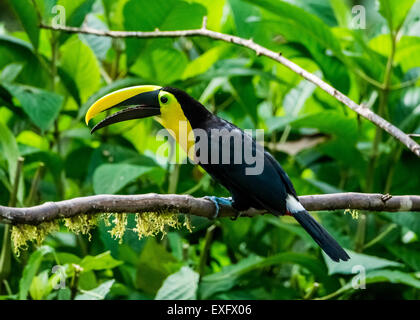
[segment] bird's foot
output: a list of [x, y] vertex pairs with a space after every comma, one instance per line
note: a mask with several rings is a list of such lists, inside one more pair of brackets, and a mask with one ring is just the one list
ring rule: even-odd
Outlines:
[[233, 201], [231, 197], [227, 198], [222, 197], [210, 196], [205, 196], [204, 198], [213, 202], [215, 206], [215, 213], [211, 218], [211, 219], [215, 219], [218, 217], [220, 209], [220, 205], [232, 206]]

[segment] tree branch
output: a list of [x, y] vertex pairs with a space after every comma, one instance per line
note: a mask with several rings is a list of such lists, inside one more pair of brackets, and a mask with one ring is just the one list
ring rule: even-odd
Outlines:
[[[100, 195], [77, 198], [56, 202], [47, 202], [41, 205], [27, 208], [19, 208], [0, 206], [0, 221], [4, 223], [21, 224], [38, 224], [42, 222], [62, 218], [67, 218], [82, 214], [109, 213], [167, 212], [180, 213], [210, 218], [214, 215], [215, 209], [213, 202], [203, 198], [196, 198], [188, 195], [162, 194], [145, 194], [143, 195]], [[396, 196], [392, 197], [388, 195], [355, 193], [337, 193], [332, 194], [301, 196], [299, 199], [308, 211], [318, 211], [352, 209], [374, 211], [420, 211], [420, 196]], [[234, 217], [237, 213], [231, 206], [220, 205], [219, 217]], [[253, 216], [268, 213], [260, 210], [250, 209], [242, 213], [242, 216]]]
[[161, 31], [157, 29], [151, 32], [133, 31], [108, 31], [98, 30], [86, 27], [81, 28], [62, 26], [52, 26], [41, 24], [41, 28], [72, 33], [78, 33], [117, 38], [153, 38], [164, 37], [168, 38], [179, 37], [190, 37], [199, 36], [206, 37], [231, 43], [253, 50], [258, 56], [262, 55], [272, 59], [282, 64], [294, 72], [316, 85], [335, 98], [360, 115], [384, 130], [397, 139], [402, 143], [416, 155], [420, 158], [420, 145], [413, 140], [405, 133], [369, 109], [358, 104], [342, 93], [313, 74], [307, 71], [281, 55], [281, 53], [275, 52], [253, 42], [253, 39], [245, 39], [235, 36], [209, 30], [206, 27], [206, 16], [203, 20], [202, 28], [198, 29], [171, 31]]

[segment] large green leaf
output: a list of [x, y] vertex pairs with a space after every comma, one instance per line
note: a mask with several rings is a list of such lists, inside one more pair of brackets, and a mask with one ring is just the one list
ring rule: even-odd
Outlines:
[[[86, 16], [91, 10], [95, 0], [58, 0], [56, 4], [61, 5], [65, 8], [66, 26], [80, 27], [82, 24]], [[59, 40], [60, 44], [64, 43], [72, 34], [66, 33], [60, 33]]]
[[216, 293], [229, 290], [237, 284], [240, 277], [248, 272], [272, 265], [277, 265], [281, 263], [292, 263], [300, 265], [307, 269], [328, 286], [328, 277], [324, 266], [316, 259], [304, 254], [290, 252], [286, 252], [265, 258], [253, 255], [241, 260], [239, 263], [225, 267], [219, 272], [202, 277], [200, 284], [200, 297], [203, 299], [208, 299]]
[[418, 254], [420, 249], [420, 245], [417, 241], [416, 243], [400, 245], [390, 245], [386, 246], [388, 250], [390, 250], [395, 256], [400, 258], [403, 262], [418, 272], [420, 271], [420, 255]]
[[400, 29], [408, 13], [415, 1], [416, 0], [402, 0], [398, 1], [392, 0], [379, 0], [380, 8], [379, 6], [379, 11], [383, 17], [387, 20], [389, 27], [392, 31], [396, 31]]
[[48, 85], [51, 79], [51, 78], [47, 70], [40, 61], [41, 58], [34, 53], [30, 44], [17, 38], [6, 35], [0, 35], [0, 69], [12, 63], [19, 63], [24, 66], [22, 70], [19, 74], [16, 80], [20, 83], [23, 83], [39, 87], [43, 87]]
[[388, 212], [380, 213], [388, 219], [399, 225], [407, 228], [411, 230], [418, 235], [420, 235], [420, 212], [400, 212], [396, 213]]
[[300, 8], [283, 1], [267, 0], [247, 0], [247, 1], [255, 4], [267, 10], [269, 10], [283, 19], [287, 23], [292, 25], [297, 29], [293, 30], [289, 30], [296, 36], [294, 40], [299, 40], [299, 34], [301, 38], [307, 35], [312, 36], [312, 41], [318, 43], [323, 47], [332, 50], [335, 55], [340, 56], [342, 55], [339, 42], [328, 27], [322, 20]]
[[131, 68], [131, 71], [135, 74], [139, 76], [162, 85], [168, 85], [181, 78], [188, 63], [187, 57], [181, 52], [173, 48], [150, 48], [142, 54], [136, 62]]
[[[9, 178], [10, 186], [13, 186], [15, 178], [18, 159], [19, 157], [19, 152], [17, 144], [15, 138], [13, 134], [6, 125], [0, 122], [0, 148], [2, 155], [6, 160], [8, 164]], [[24, 189], [23, 176], [21, 175], [17, 197], [20, 202], [23, 200], [24, 193]]]
[[[369, 288], [369, 284], [380, 283], [389, 283], [402, 284], [410, 286], [419, 289], [420, 287], [420, 280], [416, 279], [413, 275], [396, 270], [388, 270], [377, 270], [371, 271], [366, 273], [364, 280], [367, 288]], [[352, 281], [351, 281], [345, 285], [336, 292], [335, 295], [349, 291], [354, 291], [354, 285]]]
[[261, 18], [261, 14], [258, 9], [246, 3], [241, 0], [229, 0], [228, 2], [231, 8], [234, 22], [236, 27], [236, 34], [241, 37], [248, 38], [252, 37], [257, 39], [260, 32], [260, 28], [256, 28], [256, 24], [251, 22], [253, 20], [258, 20]]
[[60, 61], [61, 67], [66, 71], [68, 75], [72, 77], [76, 84], [80, 95], [81, 101], [84, 102], [89, 98], [89, 96], [96, 92], [100, 84], [100, 71], [98, 62], [94, 53], [90, 48], [76, 37], [72, 37], [69, 41], [64, 44], [60, 49], [62, 54]]
[[83, 272], [87, 272], [93, 270], [97, 270], [112, 269], [122, 264], [124, 262], [116, 260], [111, 256], [111, 255], [110, 251], [107, 251], [95, 256], [88, 256], [84, 257], [82, 261], [78, 264], [83, 268]]
[[319, 18], [298, 7], [282, 1], [272, 0], [246, 0], [253, 3], [270, 12], [270, 17], [280, 17], [274, 21], [271, 19], [263, 22], [270, 26], [269, 30], [275, 34], [280, 34], [288, 41], [294, 43], [298, 43], [304, 46], [304, 48], [299, 48], [304, 56], [308, 51], [320, 67], [325, 77], [339, 90], [345, 92], [349, 91], [349, 77], [348, 72], [342, 62], [346, 60], [341, 51], [340, 43], [325, 23]]
[[153, 168], [149, 167], [146, 167], [128, 164], [102, 164], [95, 172], [93, 178], [93, 184], [94, 190], [96, 194], [113, 194], [118, 192], [128, 184], [134, 181], [139, 177], [144, 174], [148, 172]]
[[282, 128], [287, 124], [291, 125], [292, 129], [303, 128], [315, 128], [320, 132], [331, 135], [330, 139], [323, 143], [317, 146], [320, 151], [336, 159], [353, 168], [357, 168], [363, 170], [365, 164], [359, 151], [356, 147], [358, 133], [357, 128], [357, 123], [356, 119], [345, 116], [338, 112], [325, 111], [317, 113], [304, 115], [297, 118], [291, 117], [277, 117], [268, 122], [270, 125], [270, 130], [274, 130]]
[[0, 122], [0, 148], [2, 152], [2, 156], [7, 160], [9, 171], [10, 182], [12, 185], [14, 181], [14, 177], [16, 170], [17, 161], [19, 156], [19, 152], [17, 144], [15, 138], [13, 134], [6, 125]]
[[349, 5], [348, 1], [338, 0], [331, 0], [329, 1], [334, 12], [335, 17], [340, 27], [348, 27], [350, 23], [351, 19], [351, 9]]
[[346, 251], [349, 255], [351, 259], [345, 262], [335, 263], [330, 259], [323, 253], [328, 268], [328, 272], [330, 275], [335, 274], [353, 274], [354, 272], [352, 268], [362, 266], [366, 272], [374, 270], [387, 268], [392, 267], [402, 267], [403, 265], [397, 262], [373, 256], [357, 253], [347, 249]]
[[23, 69], [23, 65], [20, 63], [12, 63], [8, 65], [2, 70], [2, 71], [0, 75], [0, 82], [13, 82], [22, 70]]
[[199, 278], [199, 274], [188, 267], [184, 266], [177, 272], [169, 276], [164, 282], [162, 286], [158, 291], [155, 298], [157, 300], [195, 300], [197, 297], [197, 291]]
[[304, 105], [306, 101], [313, 93], [316, 87], [314, 84], [303, 79], [299, 84], [288, 92], [285, 96], [283, 101], [283, 105], [286, 116], [292, 116], [297, 117], [297, 116]]
[[40, 300], [45, 299], [46, 296], [51, 292], [52, 288], [53, 287], [49, 284], [48, 271], [49, 270], [45, 270], [33, 278], [29, 291], [30, 295], [33, 300]]
[[29, 0], [12, 0], [8, 1], [15, 11], [21, 22], [23, 27], [28, 35], [29, 38], [34, 48], [37, 49], [39, 40], [39, 23], [37, 15], [36, 10], [33, 4], [33, 1]]
[[225, 51], [226, 46], [217, 46], [207, 51], [193, 61], [189, 62], [182, 75], [182, 79], [185, 79], [193, 77], [203, 73], [210, 69], [220, 58]]
[[52, 92], [47, 91], [37, 88], [28, 86], [11, 84], [2, 84], [9, 91], [11, 95], [18, 99], [22, 107], [25, 112], [37, 127], [44, 131], [48, 130], [54, 122], [60, 111], [63, 100], [62, 96]]
[[174, 256], [167, 251], [163, 245], [158, 243], [155, 239], [149, 237], [143, 249], [137, 262], [136, 287], [150, 294], [156, 294], [166, 278], [170, 275], [179, 270], [182, 265], [176, 260]]
[[[129, 0], [124, 7], [124, 25], [126, 30], [152, 31], [158, 28], [161, 30], [177, 30], [197, 28], [201, 26], [202, 18], [206, 13], [205, 9], [202, 5], [195, 3], [188, 3], [183, 1], [169, 0], [157, 0], [152, 2], [145, 0]], [[154, 40], [147, 42], [137, 39], [126, 39], [127, 65], [133, 64], [147, 43], [153, 43]], [[171, 44], [171, 40], [164, 40], [167, 44]], [[159, 66], [158, 61], [156, 66]], [[176, 67], [174, 64], [172, 67]]]
[[[112, 42], [110, 38], [104, 37], [100, 37], [92, 35], [82, 35], [82, 39], [86, 40], [86, 41], [89, 46], [93, 51], [98, 58], [98, 59], [103, 60], [106, 58], [107, 53], [111, 46]], [[107, 30], [105, 23], [100, 20], [100, 19], [93, 15], [87, 15], [87, 26], [94, 29], [99, 30]]]
[[19, 282], [19, 299], [22, 300], [26, 299], [33, 279], [34, 278], [45, 255], [49, 254], [54, 252], [54, 249], [48, 246], [43, 246], [39, 248], [39, 249], [32, 253], [25, 267], [23, 272], [22, 277]]
[[[420, 38], [415, 36], [402, 36], [397, 43], [397, 48], [395, 53], [394, 62], [401, 65], [404, 71], [406, 72], [412, 68], [420, 67], [420, 58], [418, 54], [416, 54], [420, 49]], [[382, 34], [369, 41], [369, 47], [374, 50], [386, 57], [390, 55], [391, 51], [391, 41], [389, 35]]]
[[115, 279], [112, 279], [105, 282], [100, 285], [96, 288], [88, 291], [84, 290], [81, 290], [82, 294], [77, 295], [74, 300], [103, 300], [109, 292], [111, 288], [115, 282]]

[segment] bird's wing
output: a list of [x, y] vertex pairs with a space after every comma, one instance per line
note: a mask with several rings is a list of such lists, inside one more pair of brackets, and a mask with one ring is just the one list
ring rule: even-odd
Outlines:
[[[286, 174], [274, 158], [260, 146], [256, 143], [254, 139], [235, 126], [232, 130], [238, 130], [236, 133], [241, 135], [243, 140], [243, 149], [240, 163], [234, 163], [234, 152], [230, 152], [230, 163], [223, 164], [220, 157], [218, 164], [210, 163], [202, 166], [212, 177], [227, 188], [233, 195], [235, 201], [252, 204], [256, 207], [267, 209], [274, 213], [283, 214], [286, 212], [286, 199], [288, 193], [296, 194], [292, 185]], [[234, 142], [231, 138], [229, 141], [217, 139], [210, 134], [210, 145], [214, 147], [218, 145], [221, 150], [228, 145], [231, 151], [238, 152], [234, 148]], [[251, 147], [254, 163], [244, 154], [248, 152]], [[261, 169], [259, 173], [257, 168]]]

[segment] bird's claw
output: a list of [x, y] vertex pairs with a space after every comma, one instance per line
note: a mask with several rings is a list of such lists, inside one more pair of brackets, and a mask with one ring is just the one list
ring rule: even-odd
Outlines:
[[218, 217], [220, 209], [220, 205], [232, 206], [232, 198], [227, 198], [212, 196], [205, 196], [204, 198], [213, 202], [215, 206], [215, 214], [209, 219], [215, 219]]

